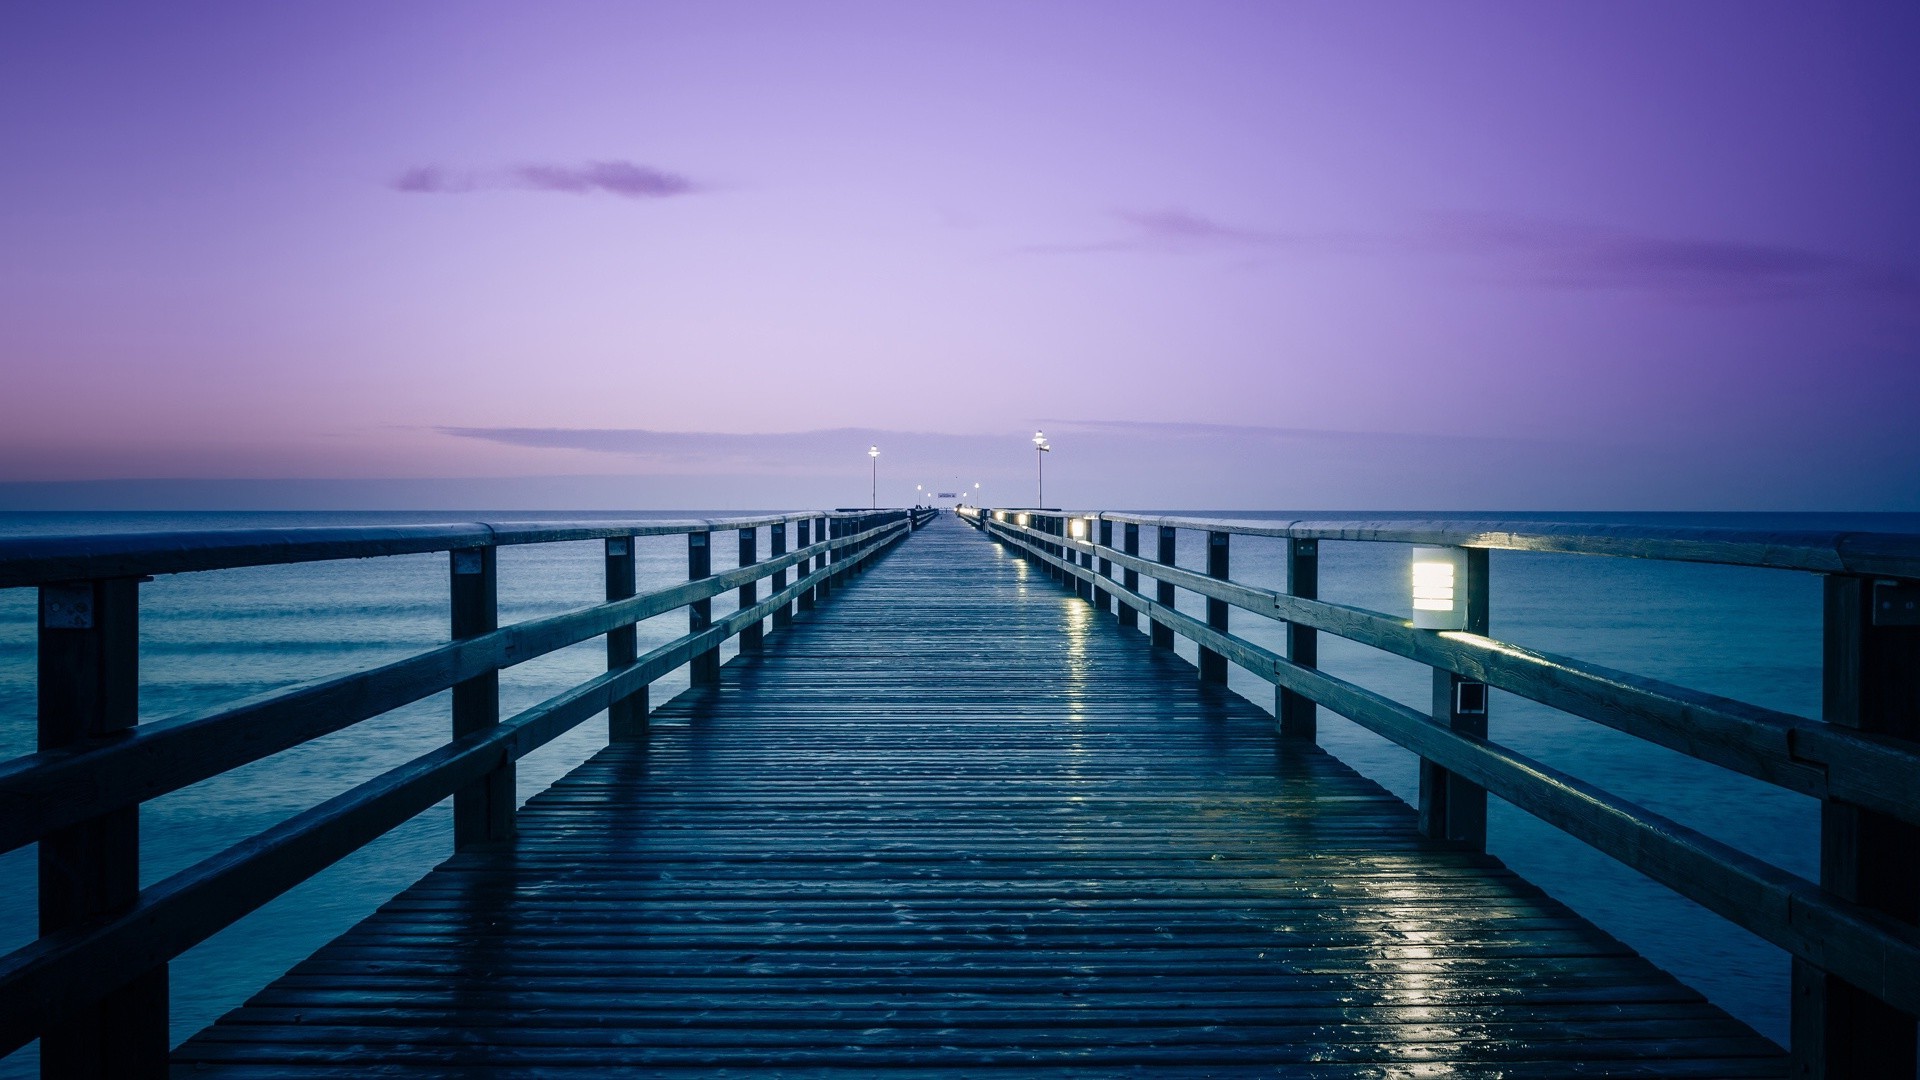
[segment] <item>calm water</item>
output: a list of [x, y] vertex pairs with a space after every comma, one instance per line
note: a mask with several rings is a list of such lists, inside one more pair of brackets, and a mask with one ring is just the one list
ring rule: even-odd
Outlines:
[[[1802, 715], [1817, 716], [1819, 701], [1819, 580], [1811, 574], [1494, 551], [1491, 568], [1494, 636]], [[155, 720], [312, 677], [372, 667], [446, 640], [446, 557], [441, 554], [164, 576], [142, 587], [141, 717]], [[1521, 813], [1496, 803], [1491, 813], [1491, 848], [1524, 874], [1772, 1038], [1785, 1040], [1787, 962], [1780, 952]], [[1516, 698], [1495, 694], [1491, 718], [1494, 738], [1804, 876], [1816, 872], [1817, 804]], [[152, 883], [443, 742], [447, 732], [443, 694], [149, 804], [143, 812], [143, 880]], [[410, 883], [450, 851], [450, 809], [441, 804], [175, 961], [172, 1017], [176, 1040], [192, 1034]], [[503, 624], [591, 605], [602, 597], [602, 548], [598, 541], [502, 549], [499, 610]], [[513, 514], [0, 514], [0, 535], [508, 519]], [[0, 760], [31, 751], [34, 737], [34, 594], [0, 589]], [[1323, 544], [1322, 595], [1330, 600], [1404, 615], [1407, 550], [1401, 545]], [[1554, 520], [1920, 532], [1920, 515], [1555, 515]], [[596, 639], [502, 673], [503, 715], [511, 715], [604, 670], [604, 645]], [[1419, 708], [1427, 707], [1428, 669], [1323, 635], [1322, 667]], [[1325, 716], [1322, 743], [1405, 799], [1417, 788], [1415, 758], [1352, 724]], [[33, 852], [0, 854], [0, 949], [18, 948], [33, 936]], [[604, 720], [590, 721], [521, 762], [521, 798], [538, 791], [604, 744]], [[685, 579], [685, 540], [668, 536], [637, 540], [642, 591]], [[1279, 585], [1281, 541], [1236, 537], [1233, 577], [1255, 584]], [[641, 624], [641, 651], [685, 632], [683, 611]], [[1278, 644], [1277, 626], [1235, 612], [1235, 630], [1258, 642]], [[1235, 669], [1233, 686], [1271, 708], [1271, 687]], [[31, 1049], [0, 1062], [0, 1078], [34, 1075]], [[1202, 565], [1201, 536], [1183, 532], [1180, 563]], [[654, 687], [656, 703], [685, 687], [683, 672]], [[715, 571], [732, 567], [732, 543], [715, 543]], [[1197, 598], [1181, 593], [1180, 607], [1197, 611]], [[733, 610], [730, 598], [718, 597], [715, 615]]]

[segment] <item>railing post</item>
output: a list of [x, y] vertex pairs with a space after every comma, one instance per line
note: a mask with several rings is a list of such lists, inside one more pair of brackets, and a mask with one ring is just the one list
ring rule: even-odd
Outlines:
[[[1076, 577], [1076, 590], [1080, 596], [1090, 602], [1094, 602], [1096, 590], [1092, 582]], [[1093, 563], [1093, 554], [1089, 552], [1079, 552], [1078, 559], [1080, 567], [1085, 570], [1091, 570]], [[1093, 537], [1089, 536], [1084, 538], [1090, 542]]]
[[[479, 780], [454, 793], [454, 840], [456, 850], [511, 838], [514, 828], [515, 798], [515, 765], [507, 760]], [[497, 630], [497, 547], [487, 546], [450, 552], [451, 639], [462, 640]], [[455, 739], [492, 728], [500, 722], [498, 669], [458, 683], [452, 689], [452, 732]]]
[[[1920, 741], [1920, 627], [1901, 615], [1895, 597], [1920, 586], [1833, 574], [1824, 579], [1823, 718], [1826, 723], [1903, 741]], [[1794, 1076], [1830, 1080], [1846, 1077], [1913, 1077], [1916, 1071], [1916, 1019], [1805, 961], [1794, 960], [1791, 1035]], [[1829, 892], [1907, 923], [1920, 922], [1920, 827], [1830, 798], [1821, 803], [1821, 886]]]
[[[776, 559], [787, 554], [787, 525], [784, 520], [770, 525], [770, 558]], [[794, 604], [790, 601], [776, 608], [772, 616], [772, 626], [777, 631], [788, 627], [792, 624]], [[773, 573], [770, 587], [772, 595], [776, 596], [788, 586], [788, 570], [782, 569]]]
[[[1207, 575], [1212, 578], [1226, 581], [1229, 576], [1230, 533], [1209, 530], [1207, 537]], [[1206, 682], [1223, 683], [1227, 682], [1227, 661], [1225, 655], [1201, 646], [1198, 655], [1199, 678]], [[1208, 627], [1224, 633], [1228, 630], [1229, 606], [1226, 601], [1209, 597], [1206, 601], [1206, 619]]]
[[[798, 548], [804, 549], [812, 545], [812, 518], [804, 518], [796, 522], [797, 535], [796, 542]], [[795, 611], [812, 609], [814, 605], [814, 588], [810, 586], [801, 590], [795, 602]], [[800, 561], [796, 566], [796, 579], [804, 579], [817, 566], [817, 557], [811, 556]]]
[[[1096, 543], [1104, 550], [1112, 547], [1113, 535], [1112, 522], [1101, 517], [1098, 522]], [[1107, 589], [1096, 587], [1093, 592], [1093, 603], [1103, 614], [1111, 609], [1112, 601], [1111, 593]], [[1098, 572], [1103, 580], [1112, 580], [1112, 564], [1110, 559], [1103, 556], [1098, 559]]]
[[[606, 599], [611, 602], [632, 597], [636, 594], [635, 543], [633, 536], [608, 538], [605, 542]], [[607, 713], [610, 743], [644, 738], [648, 729], [649, 687], [643, 686], [626, 697], [611, 702]], [[637, 634], [635, 625], [630, 624], [610, 630], [606, 636], [608, 671], [615, 671], [632, 664], [637, 658]]]
[[[838, 551], [830, 551], [817, 558], [817, 568], [825, 573], [815, 590], [816, 600], [825, 601], [831, 593], [833, 586], [833, 565], [839, 558]], [[825, 540], [837, 539], [841, 534], [839, 519], [830, 517], [822, 517], [819, 521], [820, 537]]]
[[[738, 551], [739, 565], [743, 567], [752, 565], [757, 562], [757, 528], [750, 527], [738, 529]], [[762, 621], [757, 620], [741, 629], [739, 636], [739, 647], [742, 651], [759, 650], [763, 645], [764, 628]], [[757, 581], [751, 581], [741, 585], [738, 590], [738, 610], [745, 611], [757, 604]]]
[[[138, 578], [120, 578], [43, 586], [39, 591], [37, 739], [40, 751], [74, 747], [84, 754], [86, 744], [135, 726], [138, 719]], [[166, 1077], [168, 1070], [168, 968], [162, 963], [43, 1032], [40, 1040], [42, 1076], [67, 1078]], [[139, 808], [133, 805], [51, 833], [38, 842], [39, 929], [42, 936], [132, 908], [139, 894]]]
[[[833, 589], [838, 572], [836, 568], [842, 557], [842, 549], [834, 549], [824, 555], [826, 572], [816, 589], [817, 600], [824, 601], [829, 597]], [[825, 519], [828, 540], [836, 540], [842, 537], [844, 530], [844, 519], [836, 517]]]
[[[1431, 838], [1457, 840], [1481, 851], [1486, 843], [1486, 790], [1422, 758], [1420, 765], [1419, 811], [1421, 831]], [[1487, 734], [1488, 692], [1485, 684], [1435, 667], [1432, 672], [1432, 715], [1435, 721], [1461, 733], [1483, 737]], [[1485, 548], [1470, 548], [1466, 550], [1465, 632], [1486, 636], [1489, 631], [1488, 583], [1489, 553]]]
[[[1139, 525], [1132, 522], [1125, 522], [1123, 526], [1123, 553], [1138, 557], [1140, 550]], [[1131, 628], [1137, 628], [1139, 619], [1139, 610], [1122, 601], [1117, 608], [1117, 618], [1119, 625]], [[1136, 569], [1129, 567], [1122, 571], [1122, 587], [1136, 594], [1139, 588], [1140, 575]]]
[[[1158, 544], [1157, 561], [1163, 565], [1174, 566], [1176, 558], [1177, 531], [1174, 526], [1158, 526]], [[1151, 622], [1150, 637], [1152, 645], [1172, 649], [1175, 636], [1171, 626], [1155, 620]], [[1176, 606], [1175, 585], [1166, 581], [1158, 581], [1156, 589], [1156, 598], [1159, 604], [1171, 608]]]
[[[1286, 589], [1290, 595], [1305, 599], [1318, 599], [1318, 540], [1313, 538], [1289, 538], [1288, 545]], [[1280, 736], [1312, 740], [1317, 737], [1317, 715], [1315, 702], [1291, 690], [1278, 687], [1276, 702], [1278, 729]], [[1289, 621], [1286, 625], [1286, 656], [1294, 664], [1304, 667], [1317, 667], [1317, 630]]]
[[[711, 576], [711, 530], [702, 530], [688, 533], [688, 575], [690, 581], [704, 579]], [[719, 677], [719, 648], [715, 647], [692, 657], [689, 663], [689, 678], [692, 685], [701, 685], [716, 683]], [[711, 597], [689, 603], [689, 632], [697, 634], [705, 631], [712, 627], [712, 608]]]

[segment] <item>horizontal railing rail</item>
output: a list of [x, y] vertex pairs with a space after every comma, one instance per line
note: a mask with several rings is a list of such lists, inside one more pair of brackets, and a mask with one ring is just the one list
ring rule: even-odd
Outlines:
[[[507, 839], [512, 832], [514, 762], [598, 713], [607, 712], [612, 740], [643, 737], [648, 686], [685, 665], [696, 685], [716, 680], [720, 645], [738, 636], [743, 651], [760, 647], [768, 618], [778, 630], [935, 514], [918, 509], [667, 522], [535, 523], [505, 527], [428, 526], [367, 530], [313, 530], [104, 538], [76, 555], [48, 539], [0, 543], [0, 581], [41, 584], [41, 751], [0, 765], [0, 851], [40, 842], [42, 927], [39, 939], [0, 958], [0, 1055], [40, 1037], [44, 1075], [163, 1075], [166, 1068], [166, 966], [170, 959], [452, 794], [457, 848]], [[130, 679], [137, 652], [137, 596], [123, 576], [76, 585], [70, 573], [141, 574], [448, 550], [455, 641], [378, 667], [272, 690], [235, 703], [138, 725], [131, 723]], [[454, 691], [452, 740], [143, 890], [138, 887], [137, 816], [140, 804], [446, 690]], [[604, 539], [608, 600], [558, 615], [496, 628], [493, 552], [497, 545]], [[597, 636], [608, 638], [609, 671], [502, 722], [498, 717], [498, 671]], [[633, 536], [687, 535], [689, 581], [636, 596]], [[636, 623], [681, 608], [689, 610], [688, 633], [637, 656]], [[724, 528], [738, 531], [741, 566], [711, 574], [711, 535]], [[710, 600], [738, 589], [739, 610], [715, 622]], [[759, 529], [769, 530], [773, 551], [757, 559]], [[799, 546], [787, 551], [787, 526], [794, 525]]]
[[[1506, 800], [1789, 952], [1795, 959], [1795, 1053], [1813, 1075], [1850, 1075], [1860, 1060], [1913, 1069], [1914, 1015], [1920, 1012], [1920, 898], [1894, 867], [1911, 865], [1920, 835], [1920, 628], [1908, 613], [1919, 568], [1920, 537], [1863, 533], [1761, 533], [1438, 522], [1291, 522], [1284, 525], [1123, 514], [1066, 515], [1056, 510], [962, 510], [964, 516], [1131, 626], [1146, 617], [1158, 646], [1182, 635], [1198, 645], [1201, 678], [1224, 683], [1229, 661], [1274, 685], [1280, 734], [1314, 737], [1313, 707], [1325, 707], [1414, 752], [1421, 759], [1420, 826], [1429, 835], [1484, 847], [1486, 794]], [[1418, 630], [1404, 618], [1318, 599], [1318, 544], [1324, 539], [1718, 562], [1827, 574], [1827, 702], [1834, 719], [1814, 720], [1503, 642], [1485, 633], [1486, 563], [1464, 560], [1469, 630]], [[1823, 802], [1822, 882], [1816, 884], [1488, 739], [1485, 688], [1492, 686]], [[1325, 632], [1433, 667], [1436, 674], [1431, 715], [1319, 670], [1316, 633]], [[1287, 539], [1287, 592], [1234, 582], [1229, 575], [1230, 536], [1238, 534]], [[1287, 656], [1228, 631], [1230, 607], [1286, 625]], [[1207, 573], [1174, 565], [1179, 528], [1207, 532]], [[1206, 599], [1206, 619], [1176, 608], [1176, 588]], [[1140, 557], [1140, 527], [1158, 532], [1158, 561]]]
[[108, 578], [135, 577], [290, 563], [327, 561], [561, 542], [661, 536], [794, 524], [801, 521], [861, 519], [874, 512], [822, 511], [804, 514], [785, 514], [717, 519], [662, 519], [476, 522], [386, 526], [311, 527], [31, 536], [0, 539], [0, 588]]

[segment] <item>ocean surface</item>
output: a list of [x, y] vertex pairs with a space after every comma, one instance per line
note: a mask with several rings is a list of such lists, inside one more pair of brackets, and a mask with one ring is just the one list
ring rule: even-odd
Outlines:
[[[1820, 695], [1820, 580], [1814, 575], [1746, 568], [1498, 551], [1490, 555], [1493, 636], [1800, 715], [1818, 716]], [[142, 587], [141, 719], [156, 720], [315, 677], [370, 668], [447, 640], [447, 559], [443, 553], [163, 576]], [[1497, 800], [1490, 812], [1490, 849], [1520, 872], [1774, 1040], [1786, 1041], [1788, 962], [1782, 952]], [[1818, 803], [1496, 691], [1489, 718], [1493, 738], [1805, 877], [1817, 874]], [[151, 884], [445, 741], [448, 706], [442, 694], [144, 805], [142, 881]], [[450, 803], [442, 803], [181, 957], [172, 965], [174, 1039], [194, 1033], [411, 883], [451, 851]], [[132, 513], [0, 513], [0, 536], [555, 518], [722, 517], [738, 512], [690, 511], [660, 514]], [[602, 544], [593, 542], [502, 548], [498, 564], [501, 624], [589, 606], [602, 598]], [[1324, 514], [1278, 511], [1182, 515], [1287, 520], [1304, 517], [1457, 517], [1782, 529], [1840, 529], [1920, 533], [1918, 514]], [[34, 741], [34, 591], [0, 589], [0, 760], [31, 752]], [[1405, 616], [1407, 550], [1402, 544], [1323, 543], [1322, 597]], [[510, 716], [605, 670], [604, 646], [598, 638], [502, 672], [502, 716]], [[1430, 693], [1428, 668], [1322, 634], [1323, 668], [1424, 710]], [[1417, 794], [1417, 761], [1407, 752], [1323, 710], [1321, 743], [1350, 764], [1409, 801]], [[27, 944], [34, 934], [34, 854], [30, 848], [0, 855], [0, 951]], [[520, 762], [520, 797], [536, 793], [605, 744], [605, 722], [596, 718]], [[686, 579], [685, 540], [677, 535], [636, 541], [641, 591]], [[1283, 541], [1236, 536], [1232, 556], [1235, 580], [1278, 587]], [[685, 633], [686, 615], [678, 610], [640, 625], [641, 651]], [[1235, 611], [1234, 631], [1271, 647], [1279, 644], [1279, 626]], [[1230, 685], [1271, 709], [1272, 687], [1234, 668]], [[38, 1074], [31, 1047], [0, 1061], [0, 1079]], [[1203, 566], [1201, 534], [1182, 531], [1179, 563]], [[683, 671], [654, 686], [656, 704], [686, 687]], [[734, 544], [715, 543], [714, 571], [732, 567]], [[1199, 598], [1181, 592], [1179, 607], [1199, 611]], [[714, 600], [716, 617], [734, 609], [725, 595]]]

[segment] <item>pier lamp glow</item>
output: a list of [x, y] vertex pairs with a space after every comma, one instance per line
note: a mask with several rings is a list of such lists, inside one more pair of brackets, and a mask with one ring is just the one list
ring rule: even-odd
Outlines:
[[869, 455], [872, 460], [872, 488], [870, 508], [877, 509], [877, 459], [880, 453], [875, 445], [870, 445]]
[[1086, 538], [1087, 524], [1085, 520], [1080, 518], [1074, 518], [1069, 520], [1069, 533], [1072, 539], [1078, 540]]
[[1413, 626], [1418, 629], [1441, 630], [1465, 630], [1467, 620], [1468, 566], [1466, 549], [1456, 547], [1413, 547], [1412, 552], [1411, 577]]
[[1023, 527], [1027, 526], [1029, 523], [1029, 514], [1022, 513], [1017, 516], [1016, 524]]

